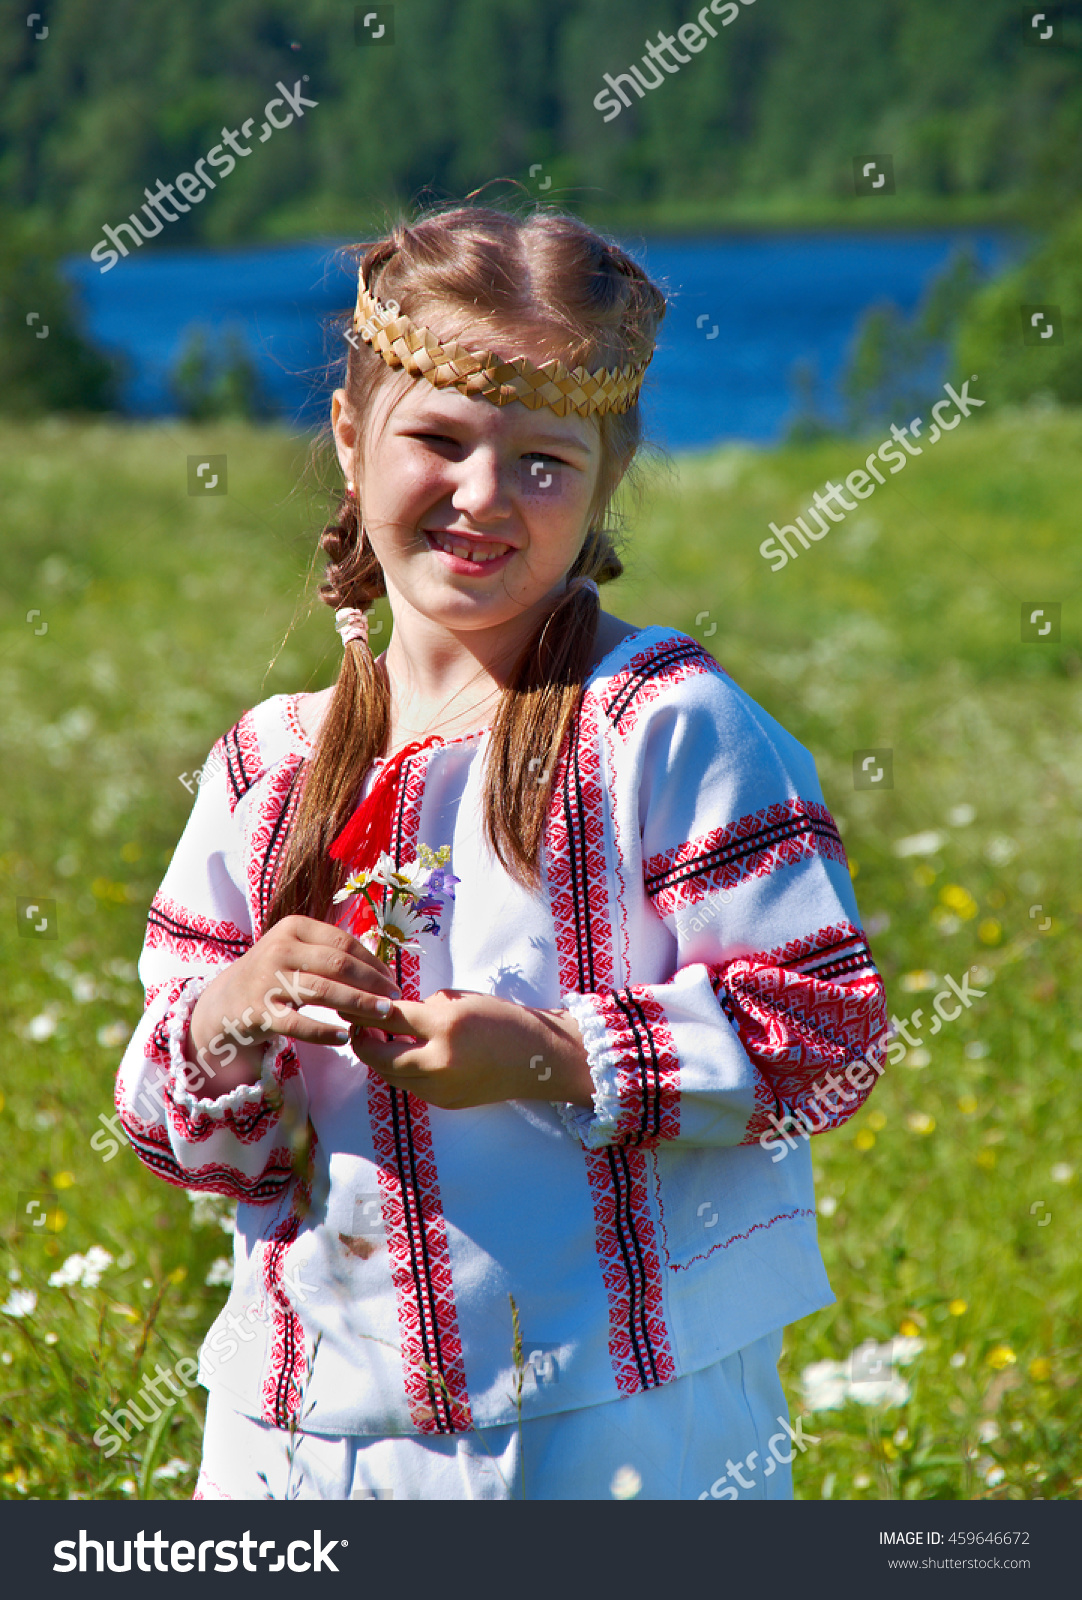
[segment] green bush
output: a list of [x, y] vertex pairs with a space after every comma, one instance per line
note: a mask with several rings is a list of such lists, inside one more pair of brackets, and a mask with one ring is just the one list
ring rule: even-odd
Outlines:
[[[1063, 404], [1082, 404], [1082, 264], [1082, 210], [1072, 212], [1065, 221], [1024, 264], [1003, 276], [975, 296], [962, 319], [956, 346], [958, 372], [980, 374], [980, 393], [991, 405], [1023, 401], [1044, 394]], [[1021, 308], [1041, 305], [1058, 307], [1063, 343], [1027, 344], [1023, 341], [1029, 315]]]
[[119, 362], [97, 350], [83, 334], [72, 291], [59, 275], [55, 250], [43, 236], [9, 217], [0, 219], [0, 412], [20, 416], [50, 412], [100, 412], [117, 408], [121, 368]]

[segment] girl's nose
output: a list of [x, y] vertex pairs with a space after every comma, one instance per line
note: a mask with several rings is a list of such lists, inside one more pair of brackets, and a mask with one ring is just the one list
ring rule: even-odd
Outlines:
[[452, 503], [456, 510], [465, 511], [476, 523], [507, 519], [512, 514], [512, 494], [515, 481], [513, 464], [502, 462], [497, 454], [486, 449], [472, 452], [459, 466], [458, 485], [452, 497]]

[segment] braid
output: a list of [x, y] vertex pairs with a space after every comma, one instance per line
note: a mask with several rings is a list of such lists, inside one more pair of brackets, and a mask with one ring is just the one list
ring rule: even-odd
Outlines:
[[336, 609], [343, 606], [365, 606], [386, 593], [382, 569], [368, 540], [363, 537], [358, 501], [353, 496], [345, 496], [339, 504], [336, 520], [327, 524], [320, 539], [320, 547], [328, 557], [324, 580], [319, 589], [319, 594], [324, 603]]

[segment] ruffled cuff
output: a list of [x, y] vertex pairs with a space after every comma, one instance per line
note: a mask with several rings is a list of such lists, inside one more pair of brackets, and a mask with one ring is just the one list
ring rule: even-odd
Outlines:
[[563, 994], [563, 1003], [576, 1022], [581, 1032], [593, 1085], [592, 1109], [568, 1103], [556, 1103], [565, 1127], [590, 1150], [612, 1144], [617, 1134], [621, 1108], [619, 1089], [620, 1053], [611, 1040], [606, 1023], [593, 997], [573, 992]]
[[290, 1048], [290, 1041], [282, 1035], [271, 1035], [265, 1044], [259, 1081], [251, 1084], [242, 1084], [218, 1097], [200, 1098], [187, 1087], [188, 1076], [201, 1070], [187, 1059], [185, 1051], [193, 1009], [214, 975], [206, 975], [187, 980], [171, 1009], [167, 1024], [170, 1063], [165, 1089], [172, 1102], [188, 1119], [210, 1119], [218, 1122], [254, 1110], [280, 1083], [279, 1068]]

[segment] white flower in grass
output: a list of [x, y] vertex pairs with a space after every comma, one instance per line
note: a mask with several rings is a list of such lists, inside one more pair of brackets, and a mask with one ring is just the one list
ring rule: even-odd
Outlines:
[[1061, 1183], [1068, 1183], [1074, 1178], [1074, 1168], [1070, 1164], [1064, 1163], [1058, 1163], [1051, 1168], [1050, 1176], [1054, 1182]]
[[1003, 1481], [1006, 1475], [1004, 1469], [998, 1466], [991, 1466], [985, 1471], [984, 1476], [985, 1484], [989, 1487], [996, 1487]]
[[190, 1470], [190, 1464], [182, 1459], [175, 1457], [155, 1469], [152, 1475], [154, 1480], [168, 1481], [178, 1478]]
[[813, 1411], [833, 1409], [841, 1405], [845, 1398], [847, 1386], [845, 1364], [827, 1359], [809, 1364], [801, 1373], [801, 1385], [806, 1409]]
[[219, 1257], [214, 1260], [205, 1277], [205, 1285], [213, 1287], [232, 1284], [234, 1273], [233, 1263], [225, 1257]]
[[59, 1269], [49, 1276], [49, 1285], [56, 1287], [80, 1287], [89, 1289], [98, 1287], [103, 1273], [115, 1260], [109, 1252], [98, 1246], [94, 1246], [84, 1255], [76, 1253], [68, 1257]]
[[33, 1314], [37, 1305], [37, 1294], [32, 1290], [15, 1289], [10, 1292], [6, 1301], [0, 1308], [0, 1313], [19, 1318], [27, 1317]]
[[57, 1018], [55, 1014], [48, 1012], [43, 1012], [31, 1019], [25, 1030], [25, 1037], [31, 1042], [42, 1042], [50, 1038], [55, 1034], [57, 1027]]

